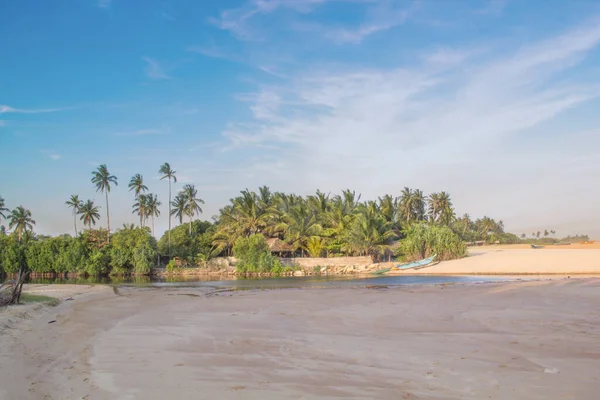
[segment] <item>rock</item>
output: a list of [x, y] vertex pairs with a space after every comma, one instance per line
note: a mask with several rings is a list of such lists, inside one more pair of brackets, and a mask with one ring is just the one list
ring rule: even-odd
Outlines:
[[294, 271], [293, 276], [304, 276], [305, 274], [303, 270], [296, 270], [298, 271]]

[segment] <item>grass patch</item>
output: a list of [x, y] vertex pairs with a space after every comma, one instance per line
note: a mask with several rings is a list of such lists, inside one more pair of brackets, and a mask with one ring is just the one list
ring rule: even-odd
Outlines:
[[51, 306], [56, 306], [60, 303], [60, 299], [48, 296], [26, 293], [21, 293], [21, 303], [45, 303]]

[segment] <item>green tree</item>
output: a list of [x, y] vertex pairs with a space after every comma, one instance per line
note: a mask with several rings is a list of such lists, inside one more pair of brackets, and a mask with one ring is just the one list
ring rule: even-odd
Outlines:
[[4, 197], [3, 199], [0, 195], [0, 224], [1, 226], [2, 218], [6, 219], [5, 211], [6, 212], [10, 210], [7, 208], [6, 207]]
[[163, 204], [158, 200], [158, 196], [155, 194], [148, 194], [147, 197], [147, 215], [151, 217], [152, 221], [152, 233], [153, 237], [155, 234], [154, 227], [155, 217], [161, 216], [160, 215], [160, 211], [159, 207]]
[[171, 215], [175, 215], [179, 221], [180, 226], [183, 222], [183, 217], [186, 213], [186, 198], [184, 194], [180, 192], [176, 195], [174, 199], [171, 203], [172, 210], [170, 212]]
[[[171, 230], [171, 217], [173, 214], [171, 210], [172, 201], [171, 192], [171, 180], [174, 184], [177, 182], [176, 171], [172, 169], [169, 163], [165, 163], [159, 168], [159, 172], [161, 175], [161, 180], [168, 179], [169, 183], [169, 201], [168, 228], [168, 232], [172, 231]], [[168, 254], [171, 255], [170, 249]], [[170, 244], [170, 237], [169, 242]]]
[[105, 164], [101, 164], [97, 169], [98, 170], [92, 172], [92, 182], [96, 187], [97, 192], [104, 192], [106, 197], [107, 217], [107, 242], [110, 242], [110, 218], [109, 209], [108, 194], [111, 188], [111, 184], [118, 185], [116, 176], [110, 174]]
[[307, 245], [310, 238], [319, 234], [322, 227], [318, 223], [316, 215], [309, 207], [306, 202], [302, 202], [290, 210], [290, 212], [287, 216], [287, 220], [286, 238], [296, 249], [300, 249], [303, 257], [307, 249]]
[[129, 191], [134, 191], [135, 198], [136, 197], [137, 197], [142, 193], [148, 191], [148, 187], [143, 183], [143, 176], [139, 174], [135, 174], [131, 179], [128, 185]]
[[82, 205], [83, 205], [83, 201], [79, 199], [78, 195], [73, 194], [68, 201], [65, 202], [68, 207], [72, 208], [74, 227], [75, 236], [77, 236], [77, 231], [76, 218]]
[[32, 215], [30, 210], [24, 209], [24, 207], [20, 205], [12, 211], [8, 218], [9, 220], [9, 228], [14, 230], [18, 238], [18, 241], [21, 242], [22, 236], [29, 231], [33, 231], [33, 226], [37, 223], [32, 219]]
[[88, 200], [79, 207], [78, 215], [80, 215], [80, 219], [84, 224], [88, 226], [88, 229], [91, 229], [92, 225], [95, 225], [97, 220], [100, 218], [99, 207], [95, 205], [92, 200]]
[[280, 265], [276, 258], [271, 255], [266, 241], [263, 235], [259, 234], [254, 234], [240, 239], [234, 244], [233, 252], [238, 261], [236, 266], [236, 270], [241, 273], [250, 273], [271, 272], [273, 268]]
[[192, 233], [192, 223], [194, 216], [198, 213], [202, 213], [202, 208], [201, 210], [200, 204], [204, 204], [204, 201], [201, 199], [196, 197], [197, 195], [197, 191], [194, 185], [190, 184], [186, 184], [183, 188], [182, 192], [186, 202], [185, 213], [190, 219], [189, 226], [189, 230], [190, 236]]
[[111, 274], [128, 274], [132, 273], [139, 274], [149, 274], [152, 268], [153, 262], [156, 258], [156, 242], [150, 233], [148, 228], [140, 228], [142, 227], [131, 230], [121, 229], [113, 234], [109, 252], [110, 260]]
[[144, 227], [144, 222], [149, 214], [148, 207], [149, 209], [150, 196], [143, 194], [136, 197], [136, 200], [133, 205], [133, 209], [132, 213], [137, 214], [140, 219], [140, 227]]
[[358, 213], [352, 223], [346, 239], [347, 243], [346, 247], [349, 252], [360, 255], [369, 255], [378, 258], [389, 246], [391, 241], [395, 236], [392, 226], [392, 222], [387, 221], [382, 214], [378, 212], [378, 208], [374, 202], [366, 206], [363, 206], [361, 212]]

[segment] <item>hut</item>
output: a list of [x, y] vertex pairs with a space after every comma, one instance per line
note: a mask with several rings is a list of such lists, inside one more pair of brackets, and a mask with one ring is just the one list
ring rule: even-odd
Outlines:
[[270, 238], [266, 240], [267, 244], [271, 253], [276, 255], [279, 257], [290, 257], [293, 255], [294, 251], [293, 247], [284, 241], [278, 238]]

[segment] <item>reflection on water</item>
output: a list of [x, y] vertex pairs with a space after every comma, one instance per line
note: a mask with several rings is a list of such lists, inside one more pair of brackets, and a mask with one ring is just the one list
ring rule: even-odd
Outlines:
[[401, 276], [369, 276], [365, 277], [345, 276], [317, 276], [295, 277], [261, 278], [228, 277], [214, 276], [182, 276], [160, 277], [139, 276], [131, 277], [116, 277], [58, 278], [53, 279], [47, 278], [31, 278], [28, 283], [45, 284], [103, 284], [164, 287], [208, 287], [246, 289], [312, 288], [351, 287], [362, 287], [374, 285], [392, 286], [403, 285], [426, 285], [450, 283], [477, 282], [489, 282], [509, 280], [514, 280], [516, 277], [482, 276], [416, 276], [405, 275]]

